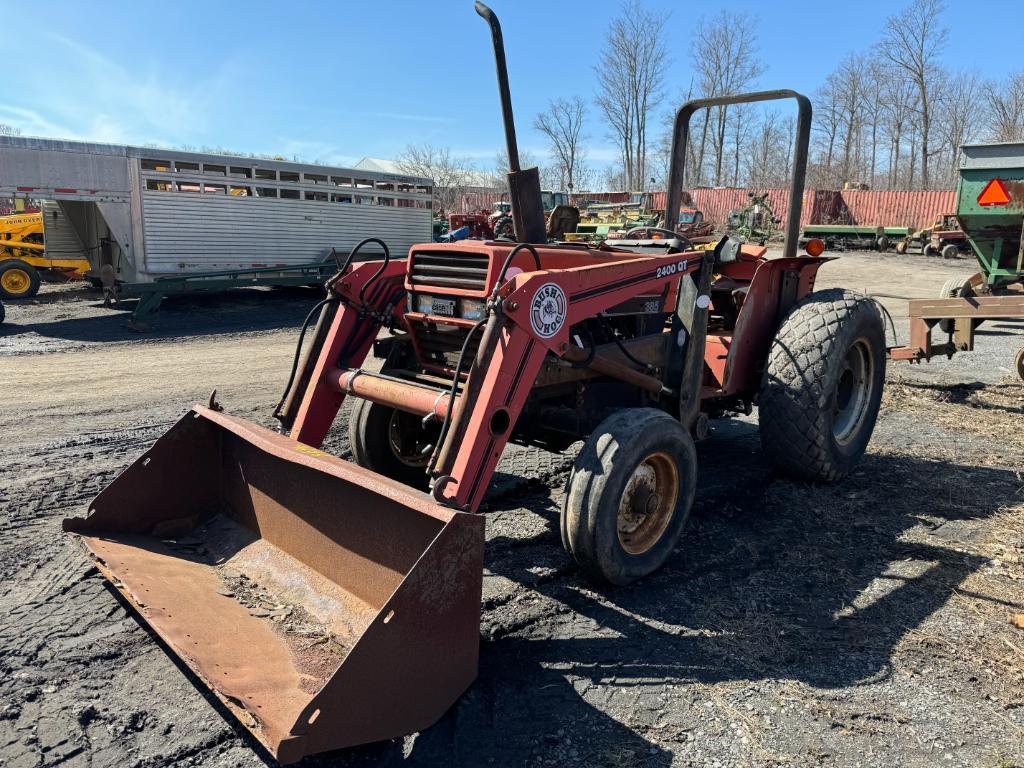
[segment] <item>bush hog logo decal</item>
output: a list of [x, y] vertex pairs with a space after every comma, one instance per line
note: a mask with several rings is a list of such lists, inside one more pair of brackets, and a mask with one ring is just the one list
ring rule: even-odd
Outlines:
[[557, 284], [548, 283], [541, 286], [536, 292], [531, 303], [531, 322], [534, 333], [543, 338], [551, 338], [560, 330], [565, 321], [567, 302], [564, 292]]

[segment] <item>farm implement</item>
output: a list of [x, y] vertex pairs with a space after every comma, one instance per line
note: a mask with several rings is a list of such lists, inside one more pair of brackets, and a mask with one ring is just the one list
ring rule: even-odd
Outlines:
[[[973, 275], [949, 279], [935, 299], [910, 300], [910, 340], [907, 346], [890, 350], [892, 359], [920, 361], [939, 355], [950, 357], [957, 352], [974, 350], [975, 330], [986, 320], [1024, 320], [1024, 158], [1024, 144], [1018, 143], [963, 145], [957, 193], [956, 217], [981, 270]], [[1023, 347], [1015, 356], [1015, 370], [1024, 380], [1024, 351]], [[934, 341], [932, 335], [935, 330], [946, 337], [944, 341]]]
[[[883, 386], [885, 354], [882, 318], [874, 302], [840, 290], [812, 291], [824, 258], [796, 255], [811, 118], [811, 102], [793, 91], [773, 91], [688, 102], [675, 116], [666, 211], [678, 216], [691, 115], [700, 108], [781, 99], [797, 101], [798, 123], [784, 257], [768, 260], [761, 249], [724, 237], [712, 250], [687, 250], [679, 238], [624, 239], [598, 245], [546, 243], [538, 170], [520, 168], [500, 25], [488, 7], [475, 4], [491, 30], [505, 126], [515, 240], [414, 245], [406, 260], [393, 259], [381, 241], [382, 260], [343, 263], [326, 285], [328, 296], [307, 320], [308, 349], [300, 341], [286, 393], [276, 411], [283, 434], [227, 414], [215, 401], [195, 407], [93, 500], [86, 517], [65, 520], [65, 529], [78, 535], [102, 573], [168, 646], [279, 761], [412, 733], [436, 722], [476, 677], [485, 526], [478, 510], [508, 442], [560, 450], [584, 440], [569, 479], [560, 521], [562, 543], [585, 575], [599, 583], [621, 586], [660, 568], [677, 547], [693, 501], [698, 470], [694, 441], [708, 436], [708, 419], [750, 412], [757, 404], [765, 453], [780, 470], [807, 480], [839, 480], [859, 461], [873, 430]], [[355, 398], [348, 424], [353, 463], [320, 449], [346, 397]]]

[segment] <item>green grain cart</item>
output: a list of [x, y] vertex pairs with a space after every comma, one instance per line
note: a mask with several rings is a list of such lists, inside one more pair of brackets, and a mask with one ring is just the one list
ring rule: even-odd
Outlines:
[[[957, 216], [981, 270], [974, 275], [949, 279], [936, 299], [910, 301], [910, 342], [908, 346], [891, 350], [893, 359], [922, 360], [940, 354], [950, 356], [956, 352], [973, 350], [975, 329], [986, 320], [1024, 319], [1024, 143], [970, 144], [962, 147], [959, 181], [957, 191]], [[1024, 347], [1016, 355], [1016, 372], [1024, 379], [1024, 351]], [[943, 343], [933, 343], [931, 336], [936, 327], [948, 337]]]

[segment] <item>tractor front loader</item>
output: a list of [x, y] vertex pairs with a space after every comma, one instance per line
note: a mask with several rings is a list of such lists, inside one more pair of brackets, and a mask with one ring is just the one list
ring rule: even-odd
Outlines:
[[[279, 761], [415, 732], [439, 719], [476, 676], [484, 537], [479, 508], [507, 442], [561, 450], [582, 438], [561, 513], [562, 543], [590, 579], [618, 586], [653, 572], [673, 553], [686, 523], [698, 478], [694, 441], [708, 435], [708, 419], [759, 409], [767, 455], [783, 470], [806, 479], [838, 480], [865, 450], [878, 410], [885, 363], [881, 318], [873, 303], [842, 291], [812, 292], [817, 271], [826, 259], [795, 254], [812, 112], [807, 98], [785, 90], [688, 103], [676, 115], [666, 213], [670, 221], [678, 215], [690, 118], [697, 108], [792, 97], [800, 108], [784, 257], [725, 238], [712, 250], [690, 251], [680, 239], [621, 240], [596, 246], [546, 242], [537, 170], [520, 168], [500, 28], [494, 13], [477, 3], [492, 33], [508, 150], [515, 239], [415, 245], [406, 260], [384, 259], [354, 264], [352, 254], [331, 279], [305, 354], [300, 341], [287, 390], [276, 412], [286, 436], [228, 415], [215, 403], [195, 407], [95, 499], [86, 517], [67, 520], [105, 575], [155, 631]], [[354, 464], [319, 450], [346, 397], [356, 397], [348, 425]], [[382, 364], [365, 365], [371, 352]]]

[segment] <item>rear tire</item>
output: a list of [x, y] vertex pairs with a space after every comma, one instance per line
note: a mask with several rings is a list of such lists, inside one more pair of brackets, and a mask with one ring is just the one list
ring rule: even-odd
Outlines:
[[942, 247], [941, 254], [942, 257], [947, 260], [959, 258], [959, 248], [954, 244], [947, 244]]
[[654, 408], [623, 409], [603, 421], [586, 441], [571, 472], [561, 513], [562, 544], [590, 579], [615, 585], [626, 585], [660, 568], [672, 553], [688, 519], [695, 493], [697, 459], [692, 437], [676, 419]]
[[927, 257], [935, 257], [939, 256], [939, 251], [930, 244], [923, 245], [922, 251], [923, 255]]
[[14, 259], [0, 262], [0, 297], [12, 299], [31, 298], [37, 294], [40, 286], [41, 279], [38, 271], [27, 263], [18, 259]]
[[763, 451], [778, 470], [795, 478], [832, 482], [843, 477], [854, 467], [866, 449], [876, 421], [884, 382], [886, 355], [883, 316], [872, 300], [844, 289], [831, 289], [812, 293], [792, 308], [777, 331], [769, 353], [758, 410]]
[[876, 244], [879, 252], [884, 253], [888, 251], [890, 246], [890, 242], [887, 236], [884, 235], [877, 237]]
[[[948, 279], [939, 291], [939, 298], [943, 299], [969, 297], [974, 295], [974, 291], [971, 285], [972, 277], [954, 277]], [[955, 323], [954, 319], [944, 319], [939, 321], [938, 325], [942, 332], [949, 334], [954, 331]]]
[[426, 490], [430, 481], [426, 469], [430, 454], [428, 446], [432, 447], [438, 433], [438, 428], [424, 429], [419, 417], [365, 399], [357, 399], [349, 418], [349, 442], [355, 462], [365, 468], [420, 490]]

